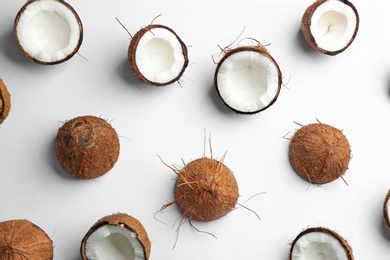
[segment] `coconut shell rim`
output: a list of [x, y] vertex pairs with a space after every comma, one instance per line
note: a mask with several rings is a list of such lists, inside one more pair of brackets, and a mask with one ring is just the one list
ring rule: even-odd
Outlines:
[[388, 205], [387, 205], [390, 199], [390, 190], [389, 190], [386, 195], [385, 198], [383, 205], [383, 216], [385, 225], [389, 230], [390, 228], [390, 217], [388, 211]]
[[[214, 85], [218, 94], [218, 95], [225, 105], [235, 112], [239, 114], [252, 115], [258, 113], [267, 109], [275, 103], [279, 96], [281, 90], [282, 80], [282, 73], [278, 64], [271, 54], [262, 46], [241, 46], [233, 48], [227, 51], [222, 58], [218, 63], [214, 75]], [[272, 101], [268, 105], [263, 108], [253, 111], [246, 112], [235, 109], [225, 102], [220, 93], [218, 86], [218, 78], [217, 80], [219, 70], [223, 62], [230, 56], [236, 53], [242, 51], [251, 51], [259, 53], [265, 56], [276, 66], [278, 73], [278, 89]]]
[[74, 50], [64, 58], [56, 61], [49, 62], [43, 61], [33, 57], [27, 52], [25, 51], [23, 47], [20, 43], [17, 31], [17, 28], [20, 18], [29, 5], [35, 2], [39, 2], [42, 0], [28, 0], [21, 8], [18, 12], [14, 20], [14, 25], [13, 30], [14, 38], [15, 38], [18, 45], [19, 50], [30, 60], [38, 64], [45, 65], [54, 65], [62, 63], [70, 59], [77, 53], [81, 46], [83, 41], [84, 35], [84, 31], [82, 22], [77, 12], [76, 11], [70, 4], [63, 0], [53, 0], [60, 3], [66, 6], [73, 14], [77, 21], [79, 28], [79, 39], [77, 45], [76, 45]]

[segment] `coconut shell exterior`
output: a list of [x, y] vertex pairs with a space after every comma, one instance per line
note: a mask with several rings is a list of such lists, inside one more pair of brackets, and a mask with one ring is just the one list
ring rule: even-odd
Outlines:
[[175, 201], [181, 210], [183, 216], [186, 216], [190, 219], [202, 221], [210, 221], [218, 219], [229, 213], [236, 205], [238, 197], [238, 185], [232, 171], [221, 162], [210, 158], [200, 158], [189, 163], [180, 171], [175, 184]]
[[106, 121], [98, 117], [92, 116], [81, 116], [73, 119], [65, 123], [58, 131], [55, 142], [55, 148], [58, 161], [64, 170], [76, 178], [89, 179], [98, 177], [106, 173], [113, 168], [119, 156], [120, 146], [118, 135], [113, 127]]
[[332, 181], [342, 176], [348, 168], [349, 163], [351, 156], [351, 152], [349, 142], [342, 132], [342, 131], [334, 127], [320, 123], [316, 123], [301, 127], [295, 134], [291, 140], [289, 152], [290, 161], [294, 169], [302, 178], [311, 183], [316, 184], [324, 184]]
[[303, 231], [296, 237], [291, 245], [291, 247], [289, 255], [289, 260], [293, 260], [292, 257], [292, 252], [295, 245], [298, 240], [303, 236], [309, 233], [315, 232], [319, 232], [328, 234], [332, 236], [339, 241], [343, 248], [348, 260], [353, 260], [354, 258], [351, 246], [349, 244], [343, 237], [336, 232], [330, 229], [322, 227], [316, 227], [312, 228], [309, 228]]
[[46, 260], [53, 259], [53, 244], [50, 238], [41, 228], [27, 220], [8, 220], [10, 221], [0, 222], [0, 259], [11, 260], [20, 260], [24, 259], [35, 260]]
[[[128, 60], [129, 64], [135, 75], [138, 78], [142, 81], [151, 85], [158, 86], [165, 86], [173, 83], [178, 81], [182, 76], [189, 62], [187, 48], [185, 44], [177, 34], [170, 28], [164, 25], [158, 24], [151, 24], [141, 29], [133, 36], [128, 49]], [[136, 60], [136, 50], [140, 40], [144, 34], [155, 28], [161, 28], [167, 30], [173, 34], [176, 38], [180, 44], [182, 49], [182, 53], [185, 61], [182, 68], [181, 72], [173, 79], [167, 82], [162, 83], [158, 82], [154, 82], [144, 77], [138, 68]]]
[[83, 41], [83, 27], [82, 22], [79, 16], [75, 10], [71, 5], [66, 2], [62, 0], [53, 0], [62, 4], [71, 11], [74, 15], [78, 23], [79, 29], [79, 41], [73, 52], [64, 58], [63, 59], [51, 62], [47, 62], [37, 59], [33, 57], [23, 49], [23, 47], [20, 43], [18, 36], [17, 28], [20, 18], [29, 5], [35, 2], [43, 1], [41, 0], [28, 0], [22, 7], [17, 14], [14, 21], [14, 27], [13, 32], [19, 48], [22, 53], [30, 60], [31, 60], [36, 63], [46, 65], [53, 65], [65, 62], [66, 61], [73, 57], [78, 51]]
[[[214, 84], [218, 93], [219, 97], [221, 98], [225, 105], [237, 113], [242, 114], [254, 114], [262, 111], [268, 108], [273, 105], [276, 101], [279, 95], [281, 89], [282, 81], [282, 74], [279, 66], [275, 59], [271, 56], [267, 49], [259, 45], [260, 46], [241, 46], [230, 50], [226, 52], [222, 59], [219, 62], [216, 68], [214, 76]], [[272, 101], [265, 107], [261, 109], [251, 112], [245, 112], [238, 110], [235, 109], [229, 106], [223, 99], [219, 91], [218, 84], [218, 76], [219, 70], [224, 61], [230, 56], [236, 53], [243, 51], [256, 52], [267, 58], [274, 64], [278, 71], [278, 89]]]
[[390, 190], [389, 190], [385, 198], [383, 208], [383, 216], [385, 225], [390, 231], [390, 217], [388, 213], [389, 210], [387, 205], [390, 198]]
[[0, 125], [8, 116], [10, 111], [11, 105], [11, 98], [7, 88], [2, 79], [0, 79]]
[[301, 24], [301, 31], [304, 38], [311, 47], [315, 50], [322, 53], [333, 56], [339, 54], [345, 50], [351, 45], [355, 38], [357, 34], [359, 26], [360, 21], [358, 12], [354, 5], [350, 2], [346, 0], [337, 0], [352, 8], [356, 16], [357, 20], [356, 24], [355, 31], [348, 44], [343, 48], [339, 50], [335, 51], [329, 51], [322, 48], [318, 46], [312, 34], [310, 29], [312, 17], [317, 7], [330, 0], [316, 0], [312, 5], [307, 8], [302, 17]]
[[129, 230], [136, 233], [137, 238], [143, 247], [144, 249], [145, 260], [149, 260], [151, 249], [151, 244], [146, 231], [142, 224], [138, 220], [131, 216], [123, 213], [119, 213], [110, 215], [103, 218], [96, 222], [89, 230], [82, 240], [80, 251], [82, 260], [89, 260], [86, 256], [86, 243], [90, 235], [94, 232], [99, 228], [105, 225], [123, 225]]

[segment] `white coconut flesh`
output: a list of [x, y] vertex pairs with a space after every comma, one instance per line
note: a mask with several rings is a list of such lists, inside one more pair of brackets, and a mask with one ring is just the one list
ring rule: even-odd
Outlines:
[[21, 14], [16, 27], [16, 32], [19, 43], [22, 48], [28, 55], [37, 60], [48, 63], [62, 60], [74, 52], [78, 45], [80, 40], [80, 29], [78, 20], [74, 13], [65, 5], [59, 1], [51, 0], [43, 0], [29, 3]]
[[239, 51], [227, 57], [219, 67], [217, 77], [217, 86], [220, 96], [228, 106], [240, 112], [249, 113], [258, 111], [268, 106], [275, 98], [279, 90], [279, 71], [274, 62], [267, 57], [258, 52], [252, 51]]
[[177, 38], [175, 34], [164, 28], [153, 28], [145, 33], [140, 39], [136, 48], [135, 55], [135, 59], [137, 67], [140, 73], [149, 81], [163, 84], [172, 80], [178, 77], [183, 69], [185, 63], [185, 59], [181, 43]]
[[357, 24], [357, 16], [352, 7], [338, 0], [331, 0], [323, 3], [317, 7], [312, 16], [310, 30], [318, 46], [323, 49], [329, 51], [337, 51], [343, 49], [349, 44], [355, 33]]
[[347, 256], [344, 248], [338, 239], [331, 235], [327, 233], [321, 232], [311, 232], [301, 236], [295, 243], [291, 255], [291, 260], [348, 260], [348, 256]]
[[[386, 212], [384, 213], [386, 213], [388, 218], [390, 219], [390, 199], [387, 199], [385, 202], [385, 206]], [[390, 224], [390, 223], [386, 223], [389, 224]]]
[[136, 233], [128, 229], [123, 225], [110, 225], [108, 224], [100, 227], [91, 234], [86, 241], [85, 251], [86, 253], [86, 257], [90, 260], [109, 260], [113, 259], [120, 260], [145, 260], [144, 248], [143, 247], [137, 238]]

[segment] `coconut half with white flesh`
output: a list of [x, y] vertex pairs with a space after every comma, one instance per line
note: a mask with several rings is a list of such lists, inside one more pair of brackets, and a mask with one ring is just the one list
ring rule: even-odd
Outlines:
[[339, 54], [349, 47], [354, 40], [357, 34], [359, 26], [359, 16], [357, 10], [353, 4], [346, 0], [318, 0], [307, 8], [302, 18], [301, 27], [302, 34], [310, 46], [316, 50], [325, 54], [332, 55]]
[[354, 259], [351, 248], [347, 241], [344, 238], [334, 231], [323, 227], [316, 227], [314, 228], [309, 228], [300, 233], [292, 243], [289, 256], [289, 260], [352, 260]]
[[149, 259], [151, 247], [151, 244], [146, 231], [140, 222], [133, 217], [123, 213], [112, 214], [101, 219], [92, 226], [82, 240], [80, 252], [83, 260], [107, 260], [111, 259], [122, 260], [145, 260]]
[[69, 4], [62, 0], [30, 0], [22, 7], [15, 18], [14, 27], [14, 34], [20, 49], [26, 57], [37, 63], [44, 64], [57, 64], [65, 61], [71, 58], [77, 52], [81, 45], [83, 38], [83, 28], [82, 23], [77, 13]]
[[265, 48], [261, 46], [241, 46], [228, 51], [220, 61], [217, 66], [214, 77], [214, 83], [218, 93], [225, 104], [237, 113], [246, 114], [252, 114], [257, 113], [268, 108], [277, 100], [281, 87], [282, 81], [282, 77], [280, 69], [277, 63]]
[[384, 204], [383, 207], [383, 212], [384, 222], [387, 228], [390, 229], [390, 190], [389, 190], [385, 198]]
[[131, 40], [128, 51], [128, 61], [135, 75], [141, 80], [149, 84], [157, 86], [164, 86], [176, 82], [180, 79], [188, 65], [188, 54], [186, 45], [172, 29], [164, 25], [152, 24], [138, 31]]

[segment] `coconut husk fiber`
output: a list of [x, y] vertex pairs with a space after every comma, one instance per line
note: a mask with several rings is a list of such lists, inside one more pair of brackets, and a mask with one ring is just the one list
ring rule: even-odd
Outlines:
[[4, 122], [4, 121], [8, 116], [10, 111], [11, 105], [11, 99], [10, 94], [7, 88], [2, 79], [0, 79], [0, 124]]

